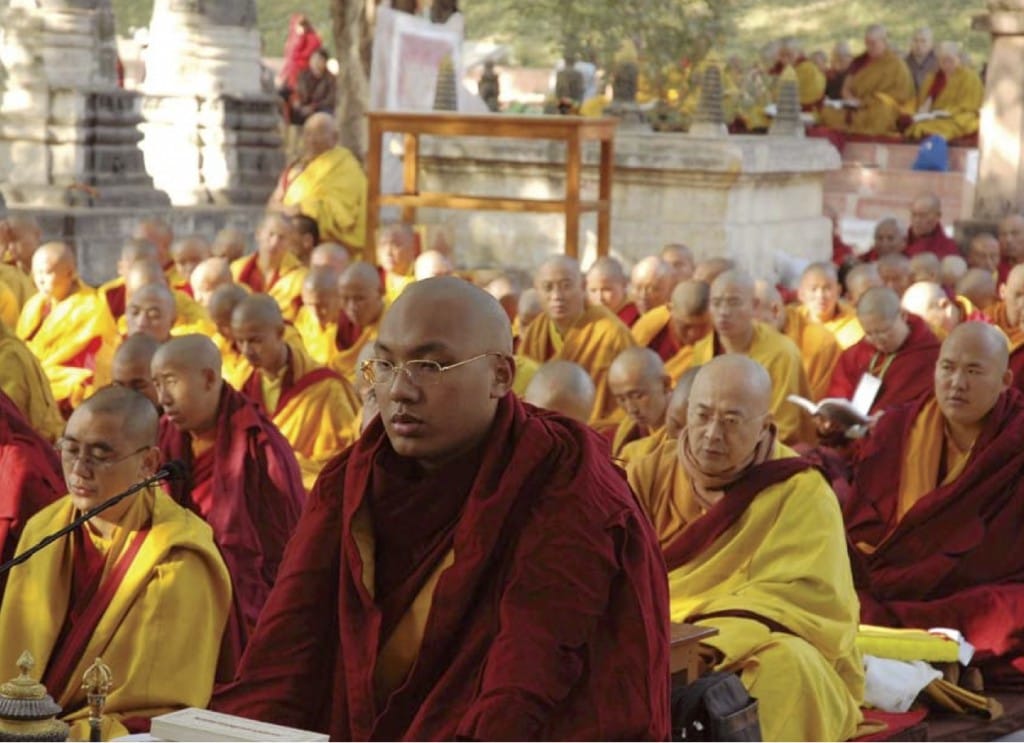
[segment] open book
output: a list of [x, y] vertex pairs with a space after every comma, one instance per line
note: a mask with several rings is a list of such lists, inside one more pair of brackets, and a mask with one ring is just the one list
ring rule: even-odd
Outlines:
[[934, 111], [916, 113], [912, 118], [915, 123], [917, 122], [933, 120], [937, 119], [950, 118], [951, 116], [948, 112], [941, 110]]
[[196, 708], [188, 708], [154, 717], [151, 726], [151, 735], [157, 739], [167, 741], [218, 741], [223, 742], [246, 741], [326, 741], [330, 738], [326, 735], [252, 720], [222, 713]]
[[865, 373], [860, 378], [852, 400], [831, 397], [822, 399], [817, 403], [798, 395], [789, 395], [787, 399], [807, 410], [812, 416], [821, 413], [828, 414], [829, 406], [841, 416], [850, 419], [852, 425], [863, 425], [869, 422], [869, 413], [880, 390], [881, 380], [873, 375]]

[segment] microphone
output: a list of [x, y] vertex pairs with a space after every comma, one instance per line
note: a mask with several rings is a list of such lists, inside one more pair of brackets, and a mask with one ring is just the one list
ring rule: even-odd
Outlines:
[[166, 463], [151, 476], [137, 483], [121, 493], [112, 497], [81, 515], [66, 526], [44, 538], [35, 545], [0, 566], [0, 576], [4, 575], [14, 567], [26, 561], [37, 552], [69, 533], [98, 514], [108, 509], [128, 497], [151, 485], [161, 481], [172, 481], [184, 479], [187, 471], [185, 464], [179, 460], [171, 460]]

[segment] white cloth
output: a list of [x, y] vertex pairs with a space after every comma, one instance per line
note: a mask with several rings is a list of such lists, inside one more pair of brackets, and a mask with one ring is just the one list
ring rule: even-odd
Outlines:
[[921, 691], [934, 680], [942, 677], [941, 673], [929, 664], [922, 661], [909, 662], [864, 655], [865, 675], [865, 685], [864, 702], [874, 707], [890, 713], [902, 713], [908, 710]]

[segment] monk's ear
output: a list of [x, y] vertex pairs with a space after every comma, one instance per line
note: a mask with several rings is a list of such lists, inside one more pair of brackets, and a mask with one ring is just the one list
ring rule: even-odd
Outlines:
[[218, 381], [218, 376], [212, 368], [203, 368], [201, 372], [204, 385], [207, 389], [212, 390], [216, 385]]
[[1002, 389], [1007, 389], [1012, 383], [1014, 374], [1012, 368], [1007, 368], [1004, 373], [1002, 379]]
[[673, 387], [673, 385], [671, 377], [667, 375], [663, 375], [661, 380], [665, 394], [671, 394]]
[[162, 452], [157, 446], [151, 446], [144, 451], [142, 456], [140, 465], [141, 469], [140, 476], [146, 479], [156, 472], [160, 464], [162, 457]]
[[1000, 283], [998, 289], [998, 295], [1000, 300], [1005, 301], [1007, 292], [1006, 283]]
[[511, 356], [502, 355], [496, 356], [492, 367], [494, 372], [491, 393], [491, 398], [501, 398], [512, 388], [515, 375], [515, 359]]

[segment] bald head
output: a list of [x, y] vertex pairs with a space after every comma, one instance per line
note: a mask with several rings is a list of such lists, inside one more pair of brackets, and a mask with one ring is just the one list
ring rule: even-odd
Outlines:
[[996, 327], [984, 322], [965, 322], [955, 328], [943, 342], [935, 369], [935, 398], [956, 443], [965, 448], [976, 439], [989, 413], [1012, 380], [1012, 372], [1008, 367], [1009, 350], [1007, 337]]
[[228, 261], [222, 257], [210, 257], [200, 262], [193, 270], [189, 278], [189, 282], [195, 299], [208, 310], [210, 297], [217, 288], [232, 283], [233, 279]]
[[303, 155], [308, 161], [329, 150], [336, 146], [338, 141], [338, 128], [334, 117], [324, 112], [318, 112], [309, 117], [303, 126], [302, 135]]
[[341, 308], [351, 321], [361, 327], [368, 327], [379, 321], [384, 310], [384, 289], [377, 268], [366, 262], [356, 262], [349, 266], [341, 275], [338, 281], [338, 297]]
[[158, 401], [170, 423], [182, 432], [202, 434], [215, 432], [223, 383], [221, 376], [221, 356], [216, 346], [208, 337], [196, 334], [177, 336], [166, 342], [156, 351], [151, 364], [151, 370], [158, 397]]
[[914, 238], [923, 238], [930, 235], [940, 228], [941, 212], [941, 202], [935, 194], [927, 193], [915, 198], [911, 205], [910, 232]]
[[1000, 221], [998, 228], [998, 239], [1002, 257], [1008, 262], [1012, 264], [1024, 262], [1024, 217], [1020, 214], [1011, 214]]
[[602, 256], [597, 259], [587, 272], [585, 282], [588, 302], [592, 306], [603, 305], [613, 312], [617, 312], [628, 300], [627, 292], [629, 280], [622, 265], [616, 258], [609, 256]]
[[665, 373], [664, 363], [658, 354], [646, 347], [633, 347], [621, 352], [609, 367], [607, 382], [609, 389], [619, 406], [634, 423], [648, 432], [663, 425], [672, 379]]
[[582, 314], [585, 308], [585, 293], [582, 274], [577, 260], [567, 255], [558, 255], [547, 258], [538, 268], [535, 277], [534, 286], [538, 293], [547, 316], [559, 327], [565, 330]]
[[340, 273], [347, 269], [352, 262], [351, 257], [347, 249], [335, 242], [327, 242], [314, 247], [310, 254], [310, 268], [329, 267]]
[[1019, 264], [1008, 272], [1006, 283], [999, 288], [1000, 297], [1004, 301], [1008, 325], [1013, 329], [1024, 328], [1024, 264]]
[[807, 266], [802, 273], [798, 288], [798, 298], [813, 320], [820, 323], [827, 322], [834, 318], [838, 305], [840, 291], [836, 269], [832, 263], [816, 262]]
[[219, 377], [221, 368], [221, 358], [218, 349], [208, 337], [198, 334], [188, 334], [173, 338], [162, 344], [154, 355], [153, 365], [171, 364], [180, 368], [203, 369], [214, 370]]
[[72, 415], [88, 414], [94, 417], [110, 417], [117, 420], [119, 432], [135, 448], [156, 446], [159, 420], [156, 410], [149, 399], [135, 390], [121, 386], [108, 386], [101, 389], [81, 403]]
[[175, 241], [171, 247], [171, 257], [179, 274], [187, 279], [199, 263], [211, 256], [210, 244], [205, 238], [195, 235]]
[[777, 288], [769, 282], [762, 280], [756, 280], [754, 285], [755, 315], [756, 319], [769, 325], [781, 331], [785, 327], [786, 315], [783, 299]]
[[554, 360], [542, 364], [532, 378], [524, 393], [524, 401], [537, 407], [556, 412], [584, 423], [589, 420], [596, 396], [596, 390], [592, 380], [585, 370], [577, 364], [562, 360]]
[[900, 296], [888, 287], [870, 288], [861, 298], [857, 305], [858, 316], [865, 315], [872, 315], [887, 319], [893, 319], [899, 315], [901, 307]]
[[902, 252], [906, 246], [906, 231], [900, 221], [892, 216], [883, 219], [876, 224], [872, 249], [878, 257]]
[[967, 263], [970, 268], [980, 268], [992, 272], [998, 271], [1000, 262], [1000, 245], [998, 240], [993, 234], [987, 232], [976, 235], [970, 242], [967, 254]]
[[276, 377], [282, 373], [288, 362], [288, 349], [283, 337], [284, 333], [284, 320], [280, 307], [274, 298], [265, 294], [252, 294], [238, 302], [231, 315], [231, 332], [232, 338], [240, 353], [253, 367]]
[[39, 247], [32, 256], [31, 267], [33, 281], [42, 296], [60, 301], [69, 296], [74, 289], [77, 281], [77, 271], [74, 253], [65, 242], [49, 242]]
[[177, 318], [176, 304], [174, 296], [170, 289], [163, 283], [143, 285], [133, 290], [128, 296], [125, 312], [125, 318], [128, 336], [138, 333], [145, 333], [159, 342], [165, 342], [170, 336], [170, 332]]
[[900, 295], [906, 290], [913, 281], [912, 271], [910, 261], [904, 254], [891, 254], [882, 257], [876, 262], [877, 270], [884, 285]]
[[539, 293], [536, 289], [530, 288], [526, 288], [520, 295], [517, 305], [517, 316], [520, 323], [520, 327], [524, 329], [531, 324], [536, 317], [543, 313], [544, 309]]
[[923, 252], [913, 256], [910, 260], [910, 268], [913, 281], [918, 282], [922, 281], [939, 283], [941, 280], [941, 262], [935, 254], [930, 252]]
[[939, 284], [932, 282], [916, 282], [907, 289], [901, 300], [901, 305], [904, 310], [921, 318], [930, 324], [942, 338], [958, 325], [962, 319], [959, 308], [949, 299], [945, 291]]
[[414, 276], [417, 281], [434, 277], [451, 275], [454, 270], [451, 262], [447, 256], [436, 250], [427, 250], [420, 254], [414, 261]]
[[670, 395], [666, 409], [665, 424], [667, 438], [675, 440], [686, 427], [689, 398], [693, 383], [701, 367], [697, 366], [688, 369], [681, 375]]
[[488, 282], [484, 289], [501, 304], [511, 322], [515, 320], [517, 314], [517, 310], [520, 293], [520, 286], [511, 276], [501, 275]]
[[956, 293], [968, 299], [978, 308], [985, 310], [997, 300], [997, 286], [995, 273], [986, 269], [978, 268], [969, 268], [965, 276], [956, 283]]
[[133, 263], [140, 260], [146, 260], [159, 263], [159, 253], [155, 244], [147, 240], [132, 238], [125, 242], [122, 246], [117, 266], [118, 275], [124, 277]]
[[133, 237], [151, 242], [157, 249], [159, 262], [164, 266], [170, 259], [170, 250], [173, 239], [173, 232], [170, 226], [165, 220], [157, 218], [149, 218], [139, 222], [134, 232]]
[[882, 286], [882, 282], [874, 263], [857, 264], [849, 270], [845, 277], [846, 293], [848, 301], [855, 305], [863, 294], [870, 288]]
[[137, 333], [127, 337], [120, 345], [115, 353], [112, 364], [112, 382], [116, 385], [130, 388], [144, 395], [154, 406], [158, 407], [156, 389], [152, 382], [151, 363], [160, 343], [151, 336], [144, 333]]
[[674, 273], [673, 283], [677, 284], [681, 281], [689, 279], [693, 276], [695, 267], [695, 259], [690, 248], [683, 243], [670, 243], [663, 247], [660, 256], [672, 269]]
[[631, 273], [631, 285], [633, 297], [641, 313], [645, 313], [657, 307], [667, 304], [670, 298], [675, 279], [675, 272], [669, 264], [657, 256], [649, 256], [638, 262]]
[[210, 296], [207, 308], [209, 315], [220, 333], [227, 339], [231, 340], [231, 319], [235, 306], [248, 296], [249, 292], [239, 284], [231, 283], [217, 288]]
[[733, 269], [720, 274], [711, 285], [709, 302], [713, 327], [719, 338], [728, 344], [743, 344], [749, 341], [753, 330], [755, 306], [754, 281], [749, 274], [741, 270]]
[[957, 283], [966, 273], [968, 269], [968, 265], [965, 259], [958, 255], [949, 255], [941, 258], [941, 266], [940, 273], [941, 283], [945, 288], [953, 289]]
[[248, 248], [248, 242], [245, 233], [235, 228], [227, 227], [218, 232], [211, 246], [211, 256], [220, 257], [232, 261], [244, 256]]
[[241, 300], [235, 307], [232, 313], [232, 323], [253, 323], [275, 327], [279, 327], [283, 329], [284, 319], [279, 305], [273, 297], [265, 294], [250, 294]]
[[670, 297], [669, 305], [671, 330], [678, 342], [683, 345], [692, 345], [705, 336], [711, 330], [711, 319], [709, 310], [710, 288], [705, 282], [694, 280], [684, 280], [675, 286]]
[[695, 267], [693, 275], [693, 279], [710, 284], [722, 273], [736, 267], [735, 261], [722, 257], [711, 257], [698, 263]]
[[154, 284], [162, 284], [167, 285], [167, 277], [158, 261], [151, 259], [140, 259], [133, 262], [124, 276], [126, 294], [130, 297], [132, 293], [143, 286]]

